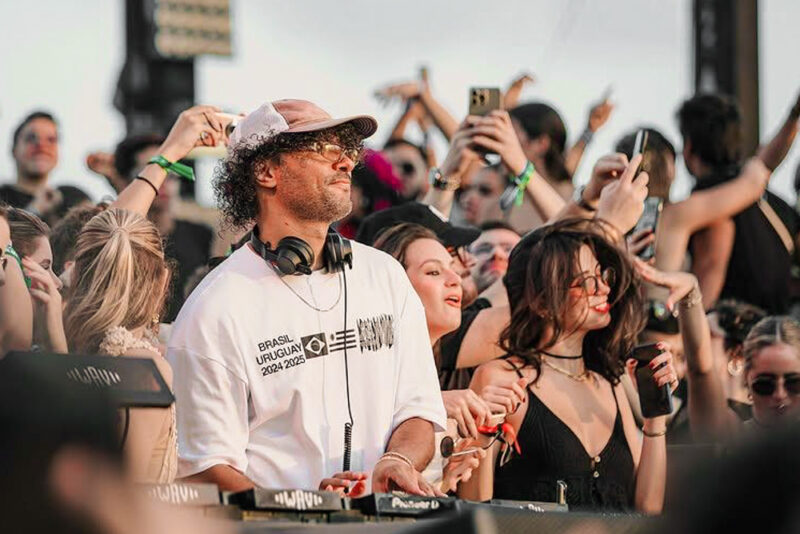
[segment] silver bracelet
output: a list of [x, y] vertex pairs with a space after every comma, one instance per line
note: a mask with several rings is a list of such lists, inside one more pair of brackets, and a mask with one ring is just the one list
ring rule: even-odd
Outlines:
[[409, 458], [402, 454], [394, 451], [386, 451], [380, 458], [376, 464], [386, 460], [394, 460], [402, 462], [408, 465], [411, 469], [416, 471], [416, 469], [412, 462]]
[[583, 141], [585, 145], [586, 145], [590, 144], [593, 138], [594, 134], [587, 126], [580, 136], [578, 141]]

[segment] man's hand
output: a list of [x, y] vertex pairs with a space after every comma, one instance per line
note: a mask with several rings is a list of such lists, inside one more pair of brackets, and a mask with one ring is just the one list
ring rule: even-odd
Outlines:
[[589, 116], [587, 123], [587, 127], [593, 134], [606, 124], [615, 106], [607, 99], [596, 104], [590, 109]]
[[508, 112], [501, 110], [495, 110], [483, 117], [477, 117], [478, 120], [471, 129], [472, 142], [476, 145], [498, 154], [509, 172], [515, 176], [521, 174], [528, 162], [513, 126]]
[[366, 481], [368, 474], [364, 472], [359, 472], [348, 471], [334, 474], [332, 478], [326, 478], [321, 481], [319, 485], [319, 490], [330, 491], [334, 491], [343, 496], [347, 495], [349, 497], [356, 498], [362, 496], [366, 493]]
[[649, 178], [646, 172], [641, 172], [633, 179], [642, 159], [642, 155], [637, 155], [629, 164], [618, 181], [612, 182], [603, 189], [600, 196], [596, 217], [610, 223], [619, 231], [624, 234], [634, 227], [641, 215], [644, 207], [643, 203], [648, 193], [647, 185]]
[[117, 175], [115, 164], [115, 157], [113, 153], [111, 153], [100, 151], [96, 151], [87, 155], [86, 160], [86, 165], [90, 170], [107, 178], [107, 179], [111, 179]]
[[627, 156], [621, 153], [616, 153], [603, 156], [599, 158], [594, 167], [589, 181], [584, 189], [583, 196], [584, 200], [591, 205], [596, 205], [601, 193], [605, 186], [615, 181], [620, 177], [627, 167], [629, 163]]
[[170, 161], [175, 162], [185, 157], [194, 147], [201, 146], [213, 147], [225, 140], [224, 124], [216, 114], [222, 110], [214, 106], [195, 106], [182, 112], [173, 126], [166, 139], [158, 152]]
[[373, 470], [372, 489], [373, 493], [386, 493], [399, 490], [414, 495], [434, 497], [435, 496], [445, 496], [443, 493], [425, 481], [421, 474], [403, 461], [389, 458], [378, 462]]

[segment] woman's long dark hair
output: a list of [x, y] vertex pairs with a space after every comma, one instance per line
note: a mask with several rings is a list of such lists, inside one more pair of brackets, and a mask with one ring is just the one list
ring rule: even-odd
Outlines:
[[[545, 226], [525, 236], [512, 251], [504, 281], [511, 308], [511, 321], [500, 336], [500, 345], [503, 350], [524, 360], [526, 365], [535, 368], [538, 380], [541, 369], [541, 357], [539, 351], [553, 346], [560, 336], [566, 333], [564, 319], [567, 312], [569, 284], [581, 275], [578, 263], [579, 250], [585, 245], [591, 249], [602, 268], [612, 267], [618, 275], [608, 297], [611, 308], [611, 321], [607, 327], [587, 333], [583, 343], [583, 355], [586, 368], [599, 374], [613, 384], [617, 383], [624, 370], [624, 360], [635, 344], [636, 338], [645, 325], [644, 302], [640, 289], [640, 281], [626, 252], [617, 247], [605, 233], [603, 223], [581, 219], [569, 219]], [[552, 337], [547, 337], [548, 328], [552, 328]]]
[[565, 124], [556, 110], [547, 104], [536, 102], [532, 102], [517, 106], [509, 111], [510, 116], [517, 121], [524, 131], [529, 139], [534, 139], [542, 135], [547, 135], [550, 139], [550, 145], [544, 156], [545, 168], [548, 178], [556, 182], [571, 181], [572, 177], [565, 164], [565, 155], [567, 135]]

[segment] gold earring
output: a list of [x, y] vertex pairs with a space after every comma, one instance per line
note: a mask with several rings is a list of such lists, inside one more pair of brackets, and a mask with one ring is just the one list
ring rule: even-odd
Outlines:
[[735, 358], [728, 361], [727, 366], [727, 370], [730, 376], [736, 377], [741, 375], [744, 367], [742, 360], [737, 358]]
[[158, 325], [160, 321], [160, 319], [159, 314], [155, 313], [156, 314], [153, 314], [151, 321], [152, 326], [154, 327]]

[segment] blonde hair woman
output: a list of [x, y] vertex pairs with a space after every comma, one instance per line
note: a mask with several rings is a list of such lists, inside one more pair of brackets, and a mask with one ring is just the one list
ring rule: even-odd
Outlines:
[[782, 316], [771, 316], [763, 319], [753, 326], [744, 342], [743, 351], [745, 362], [745, 381], [753, 401], [753, 415], [752, 424], [762, 427], [770, 427], [785, 422], [794, 422], [800, 418], [800, 325], [790, 317]]
[[[71, 284], [64, 319], [69, 345], [72, 351], [80, 353], [98, 353], [120, 356], [152, 358], [170, 386], [172, 381], [171, 368], [159, 350], [153, 329], [158, 325], [160, 312], [163, 306], [169, 275], [160, 236], [156, 228], [141, 215], [122, 209], [110, 209], [87, 221], [78, 238]], [[175, 477], [177, 452], [174, 406], [168, 409], [136, 408], [130, 410], [125, 448], [126, 456], [135, 480], [143, 482], [169, 482]]]

